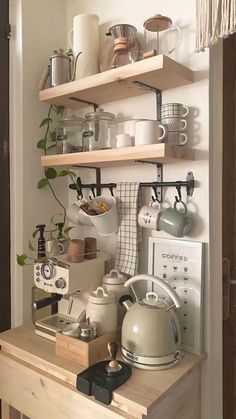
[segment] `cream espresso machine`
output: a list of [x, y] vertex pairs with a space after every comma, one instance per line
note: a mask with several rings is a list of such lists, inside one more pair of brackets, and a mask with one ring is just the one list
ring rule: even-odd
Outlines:
[[72, 263], [67, 261], [67, 255], [63, 254], [52, 258], [35, 261], [34, 266], [34, 282], [37, 287], [53, 295], [53, 296], [37, 301], [33, 302], [33, 310], [37, 310], [49, 305], [58, 303], [58, 312], [35, 322], [35, 333], [51, 340], [55, 341], [57, 331], [61, 331], [64, 327], [72, 323], [85, 320], [85, 310], [87, 303], [89, 293], [100, 284], [105, 273], [109, 271], [106, 266], [110, 259], [109, 255], [98, 251], [97, 258], [83, 261], [79, 263]]

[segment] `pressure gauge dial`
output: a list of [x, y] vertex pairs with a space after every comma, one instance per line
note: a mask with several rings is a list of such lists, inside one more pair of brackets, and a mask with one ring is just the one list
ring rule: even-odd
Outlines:
[[54, 268], [53, 264], [49, 263], [43, 263], [41, 269], [41, 273], [44, 279], [48, 280], [52, 278], [53, 278], [54, 274]]

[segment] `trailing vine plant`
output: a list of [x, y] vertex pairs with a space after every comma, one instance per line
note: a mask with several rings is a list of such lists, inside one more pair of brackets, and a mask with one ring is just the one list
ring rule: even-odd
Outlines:
[[[40, 190], [48, 186], [54, 198], [62, 210], [62, 214], [56, 214], [52, 216], [50, 220], [51, 228], [45, 230], [45, 232], [50, 239], [54, 239], [56, 233], [59, 234], [57, 223], [61, 221], [63, 225], [63, 229], [60, 233], [62, 238], [69, 238], [69, 233], [72, 227], [65, 227], [66, 217], [66, 209], [62, 202], [59, 199], [53, 187], [53, 182], [58, 178], [68, 176], [72, 182], [76, 184], [76, 174], [70, 170], [61, 170], [58, 172], [55, 168], [49, 167], [44, 167], [44, 176], [38, 182], [36, 187]], [[51, 151], [56, 148], [56, 137], [55, 122], [60, 118], [62, 118], [64, 111], [64, 107], [60, 106], [50, 105], [47, 117], [42, 120], [39, 127], [40, 129], [44, 129], [44, 136], [37, 143], [37, 148], [43, 151], [45, 157]], [[37, 257], [37, 250], [33, 245], [31, 240], [29, 240], [28, 246], [29, 252], [35, 252], [35, 257], [30, 257], [25, 251], [22, 255], [17, 254], [17, 262], [20, 266], [24, 266], [33, 262]], [[39, 233], [39, 229], [37, 228], [32, 234], [32, 238], [35, 239]], [[58, 216], [63, 218], [55, 223], [55, 217]]]

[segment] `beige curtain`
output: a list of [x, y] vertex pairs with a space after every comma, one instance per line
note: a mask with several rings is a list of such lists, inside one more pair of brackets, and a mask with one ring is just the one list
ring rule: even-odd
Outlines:
[[196, 48], [197, 52], [204, 51], [205, 48], [215, 44], [220, 38], [224, 38], [236, 32], [236, 0], [196, 0], [197, 23], [196, 34]]

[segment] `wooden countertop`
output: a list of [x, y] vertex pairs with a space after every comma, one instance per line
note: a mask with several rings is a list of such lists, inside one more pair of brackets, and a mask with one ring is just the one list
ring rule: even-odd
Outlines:
[[[180, 384], [183, 379], [188, 375], [197, 367], [199, 367], [204, 358], [187, 353], [184, 353], [183, 359], [172, 368], [160, 371], [145, 371], [134, 367], [131, 379], [119, 388], [113, 392], [113, 398], [112, 405], [124, 410], [129, 409], [143, 415], [148, 415], [160, 401], [164, 399], [173, 388]], [[24, 325], [0, 334], [0, 339], [1, 353], [11, 356], [28, 366], [34, 369], [40, 370], [40, 373], [49, 375], [63, 382], [75, 387], [76, 379], [77, 374], [85, 368], [55, 355], [55, 343], [39, 336], [35, 335], [33, 325]]]

